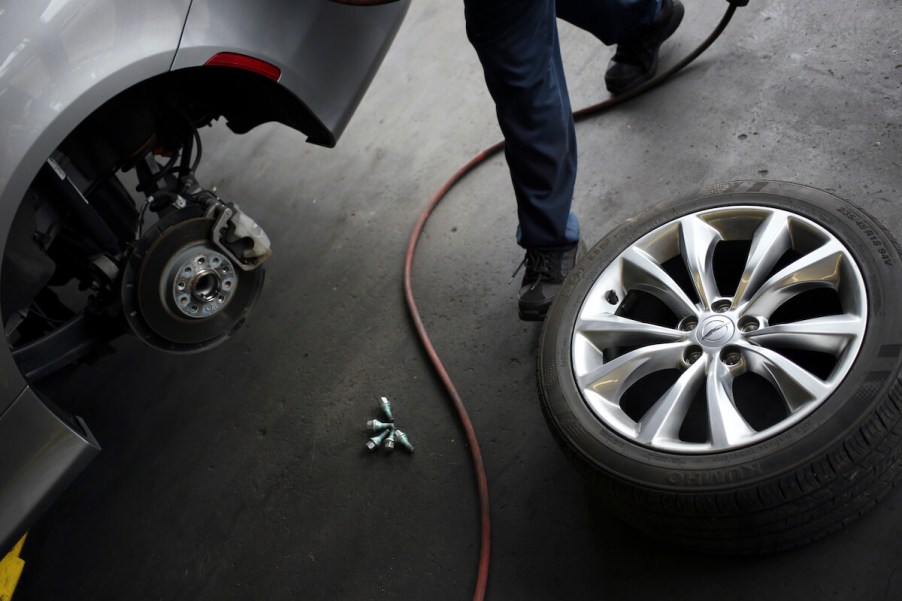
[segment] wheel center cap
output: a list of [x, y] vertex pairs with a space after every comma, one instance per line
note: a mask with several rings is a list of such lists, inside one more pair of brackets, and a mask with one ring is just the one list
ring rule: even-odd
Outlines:
[[698, 330], [697, 338], [700, 344], [707, 347], [715, 347], [722, 346], [733, 338], [736, 328], [732, 320], [724, 316], [713, 316], [704, 320]]

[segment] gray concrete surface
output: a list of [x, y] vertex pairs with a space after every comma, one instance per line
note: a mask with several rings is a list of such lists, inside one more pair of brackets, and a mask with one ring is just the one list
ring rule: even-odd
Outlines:
[[[26, 548], [27, 571], [15, 601], [54, 599], [349, 599], [469, 599], [475, 577], [478, 516], [471, 469], [460, 429], [407, 324], [400, 286], [403, 249], [420, 208], [457, 166], [500, 137], [475, 56], [466, 43], [460, 2], [417, 1], [370, 92], [336, 150], [306, 146], [301, 135], [278, 126], [265, 126], [241, 138], [220, 128], [207, 133], [203, 178], [254, 215], [269, 232], [276, 250], [262, 298], [248, 325], [230, 343], [202, 356], [164, 356], [125, 339], [119, 353], [74, 376], [69, 389], [106, 450], [36, 528]], [[533, 372], [539, 326], [518, 322], [510, 274], [522, 256], [512, 241], [515, 219], [505, 166], [496, 158], [454, 190], [430, 223], [415, 264], [416, 292], [427, 325], [471, 411], [486, 459], [493, 507], [493, 559], [488, 599], [688, 599], [699, 600], [902, 599], [902, 497], [897, 491], [851, 528], [795, 552], [738, 561], [692, 554], [642, 538], [599, 509], [555, 445], [539, 412]], [[704, 58], [665, 87], [607, 116], [578, 125], [581, 168], [575, 202], [590, 243], [638, 210], [711, 182], [762, 177], [814, 184], [864, 206], [901, 239], [902, 145], [902, 4], [897, 0], [825, 0], [814, 3], [753, 0]], [[582, 32], [560, 25], [574, 106], [605, 98], [601, 74], [612, 51]], [[413, 437], [417, 454], [367, 454], [363, 427], [384, 394], [394, 401], [398, 420]], [[687, 22], [665, 48], [664, 65], [673, 62], [709, 33], [727, 5], [721, 0], [687, 1]]]

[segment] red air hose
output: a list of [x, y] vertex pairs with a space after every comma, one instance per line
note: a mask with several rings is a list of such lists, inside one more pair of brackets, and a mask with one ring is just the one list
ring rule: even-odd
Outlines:
[[[457, 171], [435, 194], [419, 216], [410, 237], [405, 256], [403, 284], [407, 306], [423, 347], [448, 393], [466, 435], [476, 476], [480, 513], [481, 535], [477, 579], [473, 596], [473, 601], [484, 601], [489, 570], [491, 539], [489, 494], [486, 474], [476, 434], [461, 397], [431, 342], [421, 318], [414, 298], [412, 284], [412, 267], [416, 247], [427, 221], [439, 203], [456, 183], [476, 167], [503, 149], [504, 143], [499, 142], [479, 153]], [[671, 68], [629, 92], [574, 112], [574, 120], [579, 120], [611, 108], [652, 89], [681, 70], [703, 53], [725, 29], [737, 7], [733, 0], [717, 27], [693, 52]], [[380, 3], [380, 0], [346, 0], [345, 3], [368, 4]]]

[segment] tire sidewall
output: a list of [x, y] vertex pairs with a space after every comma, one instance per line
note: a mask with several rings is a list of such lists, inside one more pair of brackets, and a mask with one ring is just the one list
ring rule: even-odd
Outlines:
[[[900, 368], [900, 311], [890, 296], [894, 290], [902, 290], [902, 276], [899, 253], [891, 237], [866, 212], [826, 192], [793, 183], [765, 181], [750, 181], [722, 184], [686, 194], [675, 201], [650, 209], [611, 232], [594, 246], [567, 279], [546, 321], [539, 353], [539, 389], [547, 419], [560, 437], [586, 464], [613, 477], [649, 488], [693, 492], [709, 492], [754, 484], [784, 474], [834, 449], [870, 416], [885, 397]], [[801, 214], [828, 230], [844, 244], [857, 263], [866, 286], [868, 321], [862, 345], [848, 374], [832, 394], [810, 415], [781, 433], [757, 443], [731, 451], [699, 455], [666, 453], [636, 444], [604, 425], [590, 410], [574, 379], [571, 358], [573, 327], [585, 296], [605, 268], [625, 249], [647, 233], [679, 217], [702, 210], [735, 205], [764, 206]]]

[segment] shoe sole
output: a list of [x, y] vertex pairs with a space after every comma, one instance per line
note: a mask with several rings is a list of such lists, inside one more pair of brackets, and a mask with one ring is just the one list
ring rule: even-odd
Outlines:
[[626, 84], [617, 85], [616, 83], [610, 84], [606, 78], [606, 87], [612, 96], [618, 96], [630, 91], [652, 79], [657, 72], [658, 62], [658, 55], [661, 45], [675, 33], [682, 21], [685, 13], [683, 4], [678, 0], [674, 0], [672, 12], [668, 22], [668, 26], [655, 51], [655, 58], [651, 69], [639, 78], [633, 80]]

